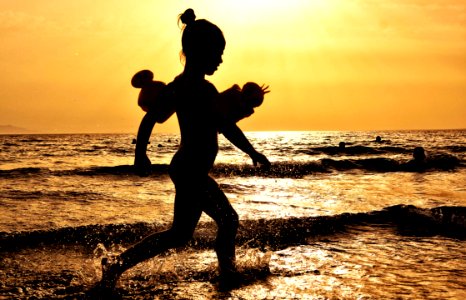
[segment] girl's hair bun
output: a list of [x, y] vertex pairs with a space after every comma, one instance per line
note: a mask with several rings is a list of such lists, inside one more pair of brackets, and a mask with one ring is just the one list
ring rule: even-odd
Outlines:
[[194, 22], [196, 18], [195, 14], [193, 9], [189, 8], [180, 16], [180, 19], [183, 24], [188, 25]]

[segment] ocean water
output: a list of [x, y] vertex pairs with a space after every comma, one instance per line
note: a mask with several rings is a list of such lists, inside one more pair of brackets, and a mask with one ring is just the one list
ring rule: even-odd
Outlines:
[[[238, 236], [238, 262], [247, 279], [241, 288], [226, 292], [218, 290], [212, 280], [216, 275], [216, 259], [212, 247], [216, 226], [204, 215], [191, 244], [145, 262], [124, 274], [118, 289], [124, 299], [464, 299], [466, 295], [466, 163], [466, 130], [433, 131], [283, 132], [251, 132], [245, 133], [256, 148], [267, 156], [273, 165], [269, 170], [253, 167], [249, 158], [220, 136], [220, 150], [212, 175], [218, 182], [239, 214], [241, 225]], [[118, 253], [148, 233], [169, 227], [173, 214], [174, 187], [167, 174], [168, 165], [178, 146], [179, 136], [175, 134], [161, 134], [154, 132], [147, 152], [153, 164], [152, 173], [144, 178], [136, 175], [132, 169], [135, 136], [130, 134], [8, 135], [0, 135], [0, 299], [83, 299], [88, 288], [100, 278], [100, 258], [110, 253]], [[413, 149], [423, 146], [427, 157], [423, 163], [413, 163]], [[383, 137], [381, 142], [375, 142], [376, 135]], [[340, 141], [345, 143], [345, 148], [339, 148]]]

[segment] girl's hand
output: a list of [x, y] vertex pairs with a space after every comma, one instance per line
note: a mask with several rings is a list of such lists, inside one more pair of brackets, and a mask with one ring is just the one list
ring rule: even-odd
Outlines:
[[266, 156], [258, 152], [255, 152], [255, 153], [251, 155], [251, 157], [253, 161], [254, 166], [257, 166], [258, 164], [262, 167], [268, 168], [272, 165], [271, 164], [267, 158], [266, 157]]
[[148, 176], [151, 172], [151, 162], [147, 155], [145, 153], [143, 154], [138, 154], [136, 153], [134, 164], [136, 173], [141, 176]]

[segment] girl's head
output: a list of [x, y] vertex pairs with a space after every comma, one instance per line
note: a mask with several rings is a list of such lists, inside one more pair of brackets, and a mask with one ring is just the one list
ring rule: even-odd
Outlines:
[[211, 75], [216, 71], [218, 66], [222, 63], [222, 56], [226, 42], [222, 32], [216, 25], [204, 19], [196, 20], [196, 17], [192, 9], [188, 9], [182, 14], [181, 14], [179, 19], [185, 26], [182, 37], [182, 51], [186, 59], [186, 64], [197, 69], [207, 75]]

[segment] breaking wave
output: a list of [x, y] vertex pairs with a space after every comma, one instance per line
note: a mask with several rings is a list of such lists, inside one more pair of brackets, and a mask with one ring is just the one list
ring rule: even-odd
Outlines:
[[[241, 176], [286, 177], [301, 177], [315, 173], [339, 171], [361, 170], [375, 172], [412, 172], [453, 171], [456, 169], [465, 167], [464, 162], [454, 156], [448, 155], [439, 155], [422, 162], [417, 162], [413, 160], [407, 162], [389, 158], [381, 157], [354, 159], [342, 159], [326, 158], [314, 161], [304, 162], [296, 162], [290, 161], [273, 163], [271, 167], [267, 169], [253, 166], [248, 164], [241, 165], [235, 164], [216, 164], [211, 173], [217, 176]], [[133, 165], [119, 165], [117, 166], [101, 166], [84, 168], [80, 168], [69, 170], [51, 170], [47, 168], [19, 168], [8, 170], [0, 170], [0, 178], [12, 178], [32, 175], [75, 176], [135, 175], [136, 173]], [[166, 164], [152, 164], [151, 173], [154, 176], [167, 174], [169, 166]]]
[[[331, 216], [305, 217], [298, 217], [271, 219], [243, 220], [240, 225], [237, 241], [239, 246], [278, 249], [297, 244], [305, 244], [308, 239], [317, 236], [321, 237], [327, 235], [344, 232], [346, 227], [356, 225], [376, 226], [385, 225], [394, 227], [401, 235], [424, 236], [442, 235], [462, 239], [466, 238], [466, 207], [454, 206], [445, 206], [428, 209], [419, 208], [411, 205], [397, 205], [388, 207], [382, 210], [363, 213], [347, 213]], [[53, 245], [76, 244], [94, 246], [99, 243], [110, 244], [133, 243], [153, 232], [162, 230], [167, 228], [167, 224], [145, 223], [136, 223], [132, 224], [122, 224], [90, 225], [55, 229], [20, 232], [0, 232], [0, 251], [20, 249], [26, 247], [36, 247], [42, 245]], [[212, 223], [200, 223], [190, 247], [200, 248], [213, 247], [216, 226]]]

